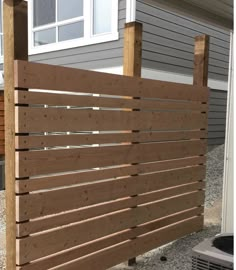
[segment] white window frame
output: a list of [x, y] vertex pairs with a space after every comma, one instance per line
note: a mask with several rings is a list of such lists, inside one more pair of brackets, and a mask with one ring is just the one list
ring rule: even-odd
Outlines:
[[62, 50], [72, 48], [101, 43], [119, 39], [118, 24], [118, 0], [112, 0], [112, 20], [111, 25], [112, 29], [111, 32], [93, 35], [93, 16], [90, 16], [90, 14], [93, 14], [93, 0], [84, 0], [84, 37], [76, 39], [69, 40], [43, 45], [38, 46], [34, 46], [34, 33], [33, 29], [44, 30], [42, 29], [47, 29], [51, 26], [65, 25], [66, 23], [70, 23], [79, 21], [78, 17], [74, 18], [61, 22], [54, 23], [38, 27], [33, 28], [33, 0], [28, 0], [28, 31], [29, 35], [28, 39], [29, 53], [31, 55]]

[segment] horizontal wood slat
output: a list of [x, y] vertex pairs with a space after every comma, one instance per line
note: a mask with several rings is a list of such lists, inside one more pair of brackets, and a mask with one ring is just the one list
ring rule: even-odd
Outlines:
[[[207, 87], [203, 87], [122, 76], [35, 63], [16, 60], [15, 65], [15, 166], [17, 270], [78, 269], [88, 270], [95, 269], [104, 270], [116, 264], [163, 244], [202, 228], [206, 162], [208, 107], [209, 91]], [[3, 103], [0, 97], [0, 129], [4, 130], [4, 120]]]
[[87, 107], [94, 107], [117, 108], [143, 109], [150, 110], [187, 110], [196, 111], [207, 112], [208, 108], [208, 104], [203, 104], [199, 102], [189, 102], [163, 101], [147, 99], [138, 99], [116, 98], [106, 97], [88, 96], [80, 95], [64, 94], [42, 93], [43, 92], [16, 91], [15, 96], [16, 104], [30, 104], [39, 105], [62, 106]]
[[136, 78], [111, 74], [105, 74], [100, 72], [88, 71], [58, 66], [35, 63], [17, 60], [15, 63], [15, 88], [25, 88], [68, 91], [71, 92], [79, 92], [99, 94], [116, 95], [125, 96], [144, 97], [185, 100], [207, 102], [209, 94], [206, 87], [202, 87], [183, 84]]
[[5, 153], [5, 144], [1, 144], [3, 145], [0, 145], [0, 155], [4, 155]]
[[72, 223], [84, 221], [84, 220], [102, 215], [123, 209], [128, 208], [134, 207], [141, 204], [148, 203], [170, 197], [179, 195], [184, 193], [193, 192], [197, 190], [203, 189], [205, 186], [205, 182], [196, 182], [193, 183], [182, 185], [175, 187], [149, 193], [142, 194], [138, 196], [134, 197], [129, 197], [99, 205], [88, 207], [59, 215], [48, 216], [47, 218], [39, 219], [32, 220], [28, 222], [19, 223], [15, 226], [17, 226], [17, 237], [22, 237], [31, 234], [44, 231]]
[[74, 146], [96, 144], [120, 143], [129, 142], [143, 142], [166, 141], [186, 140], [193, 139], [202, 139], [207, 138], [207, 130], [194, 130], [192, 131], [182, 131], [160, 132], [150, 132], [128, 133], [122, 133], [100, 134], [88, 134], [54, 135], [44, 135], [22, 136], [16, 136], [16, 148], [19, 149], [41, 148], [43, 147], [68, 146], [68, 144]]
[[23, 180], [16, 180], [16, 192], [17, 194], [30, 192], [67, 186], [86, 183], [90, 183], [96, 181], [131, 175], [147, 173], [158, 171], [174, 169], [182, 167], [198, 165], [199, 164], [206, 164], [206, 156], [198, 156], [196, 157], [191, 157], [187, 158], [156, 162], [154, 163], [149, 163], [133, 165], [127, 165], [108, 169], [92, 170], [84, 172], [72, 173], [67, 173], [55, 176], [49, 176]]
[[54, 191], [49, 191], [16, 196], [17, 206], [16, 220], [19, 222], [47, 215], [59, 213], [63, 211], [75, 209], [82, 207], [100, 203], [116, 199], [157, 190], [198, 181], [203, 180], [205, 176], [205, 166], [196, 166], [194, 167], [190, 167], [155, 173], [151, 174], [141, 175], [114, 180], [104, 181], [97, 183], [68, 188], [61, 189]]
[[143, 223], [179, 212], [193, 207], [202, 205], [204, 201], [204, 192], [202, 191], [189, 193], [168, 199], [166, 199], [145, 205], [113, 213], [80, 223], [65, 227], [58, 230], [46, 232], [46, 233], [28, 237], [17, 240], [17, 245], [20, 250], [22, 255], [17, 260], [17, 264], [21, 264], [64, 250], [65, 248], [69, 248], [115, 233]]
[[122, 244], [109, 248], [97, 253], [92, 256], [83, 258], [81, 260], [75, 261], [70, 264], [66, 264], [58, 268], [58, 270], [76, 270], [79, 268], [85, 270], [95, 269], [104, 270], [122, 261], [127, 260], [133, 256], [137, 256], [154, 248], [163, 245], [186, 235], [197, 231], [201, 230], [203, 221], [203, 217], [195, 217], [191, 219], [177, 223], [175, 223], [169, 226], [140, 237], [131, 241], [125, 242]]
[[17, 268], [19, 270], [41, 270], [48, 269], [73, 260], [77, 259], [86, 255], [100, 250], [116, 244], [125, 241], [126, 239], [130, 239], [138, 236], [161, 228], [180, 221], [199, 215], [203, 212], [203, 207], [198, 207], [186, 210], [173, 215], [168, 216], [139, 226], [131, 230], [126, 230], [121, 232], [99, 240], [88, 243], [88, 244], [71, 249], [69, 249], [64, 252], [59, 254], [55, 254], [54, 256], [47, 257], [39, 261], [36, 261]]
[[69, 109], [47, 108], [16, 107], [16, 132], [20, 133], [43, 132], [90, 131], [94, 131], [98, 130], [102, 131], [109, 130], [155, 130], [172, 129], [201, 129], [206, 127], [207, 121], [207, 114], [184, 112], [152, 112], [130, 111], [125, 112], [123, 111], [113, 111], [77, 110]]
[[16, 177], [24, 177], [36, 175], [41, 175], [51, 173], [56, 173], [84, 169], [88, 169], [106, 166], [112, 166], [133, 163], [138, 163], [181, 158], [202, 155], [204, 155], [206, 151], [206, 140], [197, 140], [195, 141], [173, 142], [138, 144], [118, 146], [96, 147], [61, 150], [35, 151], [26, 151], [16, 152]]
[[2, 115], [0, 118], [0, 125], [3, 126], [4, 124], [4, 117]]

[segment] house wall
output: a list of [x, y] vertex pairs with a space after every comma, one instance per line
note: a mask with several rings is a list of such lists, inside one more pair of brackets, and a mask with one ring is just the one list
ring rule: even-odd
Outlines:
[[136, 20], [143, 24], [143, 38], [142, 61], [142, 67], [147, 70], [145, 77], [155, 79], [168, 79], [172, 81], [187, 83], [192, 83], [194, 48], [194, 37], [203, 34], [208, 34], [210, 37], [209, 60], [209, 80], [208, 85], [212, 88], [210, 92], [209, 125], [209, 144], [224, 144], [225, 132], [227, 94], [228, 67], [229, 65], [229, 57], [230, 35], [229, 31], [223, 30], [216, 27], [207, 25], [162, 9], [146, 3], [142, 0], [137, 0], [136, 11]]
[[225, 135], [226, 117], [227, 95], [227, 91], [216, 90], [214, 89], [210, 89], [210, 102], [209, 106], [208, 123], [208, 144], [211, 145], [216, 145], [223, 144], [225, 141]]
[[118, 21], [119, 33], [119, 40], [98, 44], [96, 44], [58, 51], [43, 53], [35, 55], [30, 55], [30, 61], [39, 62], [49, 64], [61, 65], [71, 67], [85, 69], [92, 69], [97, 68], [118, 66], [122, 64], [123, 59], [123, 46], [124, 26], [126, 18], [126, 0], [119, 0], [119, 12], [118, 16], [119, 22]]
[[[227, 99], [227, 91], [219, 90], [210, 87], [210, 99], [209, 103], [208, 124], [209, 122], [208, 129], [208, 145], [216, 145], [223, 144], [225, 140], [226, 113]], [[142, 68], [142, 78], [154, 79], [159, 80], [175, 82], [180, 83], [192, 84], [192, 77], [190, 76], [178, 75], [174, 73], [147, 69], [148, 68]], [[122, 75], [123, 73], [123, 66], [99, 69], [95, 69], [95, 71], [105, 72], [110, 73]], [[227, 87], [227, 83], [222, 82], [220, 86]], [[212, 86], [214, 84], [211, 82]]]
[[[227, 86], [229, 47], [229, 32], [221, 29], [198, 22], [151, 5], [146, 3], [142, 0], [137, 0], [136, 11], [136, 20], [143, 24], [143, 40], [142, 63], [142, 77], [186, 83], [192, 83], [194, 41], [194, 37], [203, 33], [210, 35], [209, 86], [213, 89], [227, 90]], [[30, 56], [30, 60], [32, 61], [65, 66], [86, 69], [100, 70], [106, 72], [122, 74], [124, 25], [126, 21], [126, 0], [119, 0], [119, 40], [98, 44], [34, 55]], [[219, 144], [224, 143], [227, 91], [211, 90], [210, 100], [209, 123], [209, 144]]]
[[143, 57], [143, 66], [147, 68], [154, 69], [163, 70], [186, 74], [192, 74], [193, 70], [194, 37], [198, 35], [205, 34], [210, 35], [209, 75], [211, 79], [227, 81], [228, 77], [229, 47], [230, 35], [229, 31], [224, 30], [195, 21], [183, 16], [177, 15], [146, 3], [142, 0], [137, 0], [136, 11], [136, 20], [143, 24], [143, 49], [142, 53]]

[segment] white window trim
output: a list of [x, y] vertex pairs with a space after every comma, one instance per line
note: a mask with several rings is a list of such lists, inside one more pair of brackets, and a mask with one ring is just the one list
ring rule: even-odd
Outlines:
[[[74, 39], [60, 42], [56, 43], [48, 44], [35, 47], [34, 45], [33, 26], [33, 0], [28, 0], [28, 35], [29, 33], [28, 41], [29, 55], [33, 55], [43, 53], [56, 51], [73, 48], [79, 47], [111, 41], [119, 39], [118, 22], [118, 0], [112, 0], [112, 31], [108, 33], [99, 34], [95, 35], [92, 35], [92, 29], [93, 23], [91, 14], [93, 14], [93, 0], [84, 0], [84, 17], [83, 15], [85, 25], [84, 34], [83, 38]], [[78, 21], [78, 16], [77, 18], [71, 19], [67, 21], [63, 21], [63, 23], [68, 22]], [[43, 26], [37, 27], [38, 31], [40, 29], [47, 28], [48, 24], [47, 26]], [[54, 23], [50, 25], [59, 25]]]

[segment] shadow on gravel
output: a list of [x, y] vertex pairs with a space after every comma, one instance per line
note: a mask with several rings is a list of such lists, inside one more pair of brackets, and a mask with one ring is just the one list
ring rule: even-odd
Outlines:
[[[129, 267], [124, 264], [119, 265], [110, 269], [111, 270], [132, 270], [130, 269], [137, 270], [191, 270], [191, 252], [192, 248], [205, 239], [212, 237], [219, 233], [220, 233], [220, 225], [211, 225], [213, 226], [206, 227], [201, 231], [197, 233], [192, 234], [188, 236], [173, 242], [163, 247], [155, 249], [144, 254], [145, 255], [137, 257], [137, 265], [133, 267]], [[168, 261], [160, 261], [161, 256], [165, 256]]]

